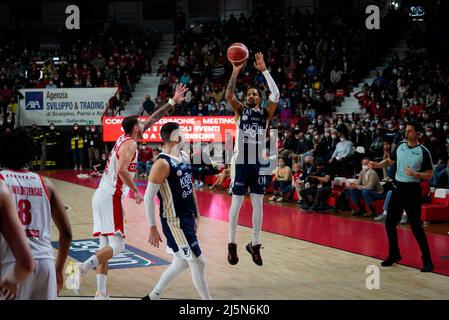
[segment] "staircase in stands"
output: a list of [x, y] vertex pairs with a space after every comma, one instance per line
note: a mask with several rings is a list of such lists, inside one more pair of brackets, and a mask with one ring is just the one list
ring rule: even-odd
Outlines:
[[161, 41], [159, 46], [155, 53], [155, 54], [151, 61], [152, 73], [143, 75], [140, 80], [136, 85], [135, 90], [132, 94], [132, 98], [128, 102], [125, 108], [124, 112], [122, 112], [122, 116], [126, 116], [130, 115], [137, 114], [141, 106], [144, 101], [146, 95], [150, 95], [151, 99], [153, 102], [157, 95], [158, 86], [160, 82], [160, 76], [157, 76], [158, 64], [160, 60], [165, 64], [166, 64], [172, 51], [176, 47], [172, 44], [173, 38], [173, 34], [164, 34]]

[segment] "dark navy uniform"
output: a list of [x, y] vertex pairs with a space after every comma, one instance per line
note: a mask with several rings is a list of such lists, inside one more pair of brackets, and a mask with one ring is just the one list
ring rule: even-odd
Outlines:
[[238, 129], [236, 138], [235, 157], [235, 175], [233, 178], [233, 187], [232, 192], [236, 195], [244, 195], [249, 188], [251, 193], [260, 194], [264, 194], [264, 187], [265, 177], [259, 173], [263, 156], [263, 151], [265, 147], [265, 134], [268, 115], [265, 109], [255, 110], [244, 106], [237, 122]]
[[170, 169], [169, 175], [161, 185], [158, 192], [158, 196], [160, 203], [160, 215], [163, 232], [167, 239], [167, 246], [174, 252], [181, 250], [182, 254], [187, 258], [191, 257], [191, 251], [198, 258], [201, 254], [201, 250], [199, 246], [195, 231], [195, 220], [196, 210], [193, 196], [192, 169], [189, 159], [185, 153], [181, 153], [181, 158], [179, 159], [161, 152], [157, 159], [164, 159], [169, 163]]

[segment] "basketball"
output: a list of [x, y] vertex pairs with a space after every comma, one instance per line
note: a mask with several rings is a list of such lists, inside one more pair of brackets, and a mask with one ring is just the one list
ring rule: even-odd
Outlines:
[[237, 65], [244, 63], [248, 58], [249, 54], [249, 50], [248, 49], [244, 44], [240, 43], [234, 43], [230, 45], [230, 46], [227, 50], [227, 55], [228, 59], [232, 64]]

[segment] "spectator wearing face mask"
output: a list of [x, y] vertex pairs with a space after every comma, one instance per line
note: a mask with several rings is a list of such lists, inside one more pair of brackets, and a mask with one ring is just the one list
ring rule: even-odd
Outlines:
[[108, 158], [108, 154], [104, 152], [96, 163], [94, 163], [92, 167], [93, 169], [93, 170], [90, 175], [94, 177], [101, 177], [104, 170], [106, 166]]
[[324, 210], [326, 206], [326, 202], [329, 197], [331, 193], [331, 175], [329, 171], [324, 162], [318, 161], [316, 165], [316, 171], [308, 173], [305, 178], [306, 188], [303, 189], [300, 194], [302, 198], [301, 207], [303, 210], [310, 211], [314, 211], [319, 212]]
[[283, 201], [285, 197], [289, 198], [289, 195], [292, 190], [292, 173], [290, 167], [286, 166], [286, 161], [283, 157], [279, 157], [278, 162], [278, 166], [275, 170], [274, 174], [275, 174], [273, 181], [274, 195], [268, 199], [271, 201], [275, 200], [279, 202]]
[[60, 160], [59, 153], [60, 155], [61, 136], [60, 132], [56, 129], [54, 123], [50, 123], [49, 130], [45, 134], [45, 138], [44, 136], [45, 141], [44, 146], [45, 144], [45, 169], [54, 169], [58, 167]]
[[93, 126], [88, 127], [85, 137], [85, 142], [87, 146], [88, 159], [89, 163], [89, 168], [93, 168], [93, 164], [98, 162], [99, 161], [100, 151], [102, 141], [101, 137], [101, 133], [98, 131], [96, 126], [92, 125]]
[[368, 141], [367, 137], [364, 132], [362, 132], [361, 128], [358, 126], [357, 125], [355, 129], [351, 131], [350, 138], [350, 140], [353, 144], [355, 148], [360, 147], [364, 147], [362, 148], [367, 149], [368, 145]]
[[444, 177], [447, 170], [448, 154], [446, 146], [446, 140], [439, 140], [437, 136], [432, 135], [430, 139], [430, 146], [429, 150], [432, 157], [434, 170], [433, 171], [433, 176], [431, 180], [431, 187], [444, 187], [447, 185], [444, 181]]
[[82, 134], [80, 131], [80, 128], [76, 122], [73, 127], [73, 130], [71, 135], [70, 144], [73, 157], [74, 165], [74, 170], [78, 171], [83, 169], [83, 154], [84, 142]]
[[[369, 159], [365, 157], [362, 161], [362, 169], [359, 175], [358, 183], [350, 183], [350, 193], [352, 201], [357, 207], [359, 209], [352, 212], [353, 215], [359, 215], [363, 214], [364, 217], [371, 217], [377, 215], [376, 210], [374, 206], [374, 201], [384, 199], [385, 197], [383, 194], [383, 189], [380, 183], [380, 180], [376, 172], [371, 168], [369, 168]], [[362, 198], [369, 207], [369, 213], [364, 213], [360, 203]]]
[[293, 165], [293, 169], [292, 186], [297, 193], [299, 198], [298, 203], [299, 204], [302, 199], [302, 197], [300, 195], [301, 192], [304, 187], [304, 182], [301, 178], [303, 174], [303, 171], [299, 163], [294, 163]]
[[330, 164], [341, 161], [346, 158], [353, 154], [353, 147], [352, 142], [347, 140], [345, 135], [344, 133], [340, 133], [340, 142], [338, 142], [332, 155], [330, 160], [329, 161]]
[[144, 177], [148, 176], [149, 173], [152, 165], [153, 153], [152, 149], [146, 145], [141, 144], [139, 147], [137, 166], [137, 169], [139, 176]]
[[395, 145], [397, 145], [405, 139], [405, 127], [404, 123], [401, 122], [399, 125], [399, 129], [396, 135], [394, 142]]
[[373, 139], [371, 144], [369, 148], [369, 152], [368, 153], [370, 158], [377, 159], [382, 158], [383, 154], [383, 145], [384, 137], [383, 139], [382, 129], [378, 126], [373, 133]]
[[307, 152], [307, 151], [313, 147], [310, 142], [310, 141], [305, 138], [305, 134], [303, 132], [299, 132], [298, 135], [298, 141], [297, 146], [295, 151], [295, 155], [302, 155]]
[[33, 170], [37, 170], [41, 169], [42, 163], [43, 148], [43, 144], [45, 136], [45, 133], [39, 128], [38, 128], [36, 124], [33, 124], [31, 129], [29, 133], [32, 138], [35, 145], [36, 155], [35, 159], [33, 159], [32, 164], [31, 162]]
[[331, 129], [330, 135], [327, 139], [326, 137], [327, 143], [327, 150], [328, 158], [330, 159], [332, 156], [338, 143], [339, 143], [338, 134], [337, 130], [335, 129]]
[[290, 158], [290, 157], [295, 151], [297, 147], [298, 141], [295, 137], [293, 131], [289, 129], [285, 131], [283, 141], [283, 148], [284, 149], [280, 150], [280, 155], [285, 158]]

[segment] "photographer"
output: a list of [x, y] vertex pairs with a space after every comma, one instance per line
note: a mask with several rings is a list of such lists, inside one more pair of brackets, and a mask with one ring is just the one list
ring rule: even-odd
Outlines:
[[[310, 185], [301, 191], [301, 196], [303, 200], [303, 204], [301, 208], [308, 211], [315, 211], [319, 212], [324, 210], [326, 205], [326, 201], [329, 197], [331, 193], [332, 188], [331, 183], [331, 175], [329, 174], [324, 162], [322, 161], [317, 161], [316, 166], [316, 172], [312, 172], [308, 173], [305, 181], [306, 187], [308, 183]], [[309, 197], [310, 197], [314, 200], [310, 201]]]

